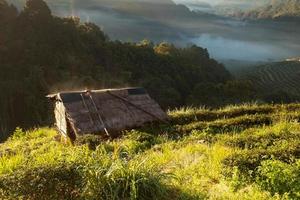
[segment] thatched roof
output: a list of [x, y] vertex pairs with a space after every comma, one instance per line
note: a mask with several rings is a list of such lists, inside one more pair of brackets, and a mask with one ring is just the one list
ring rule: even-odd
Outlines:
[[123, 89], [96, 90], [88, 91], [65, 92], [49, 95], [47, 97], [56, 101], [55, 114], [57, 128], [61, 131], [62, 134], [74, 137], [74, 136], [91, 133], [97, 133], [102, 132], [108, 135], [124, 130], [128, 128], [138, 127], [148, 122], [159, 121], [157, 120], [164, 121], [168, 119], [167, 115], [160, 107], [146, 92], [143, 88], [127, 88]]

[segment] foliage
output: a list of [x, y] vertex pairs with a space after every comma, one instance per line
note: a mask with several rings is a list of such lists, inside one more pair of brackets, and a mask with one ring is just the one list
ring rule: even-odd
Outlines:
[[215, 84], [208, 82], [203, 82], [196, 85], [193, 90], [191, 95], [189, 97], [187, 102], [191, 105], [204, 105], [212, 107], [215, 105], [224, 106], [230, 104], [240, 104], [244, 102], [249, 102], [252, 98], [256, 96], [257, 91], [255, 90], [254, 85], [250, 81], [242, 80], [232, 80], [225, 83]]
[[275, 0], [271, 1], [267, 5], [245, 12], [238, 13], [234, 16], [241, 18], [260, 19], [293, 19], [298, 20], [300, 9], [300, 1], [298, 0]]
[[257, 177], [257, 181], [259, 185], [275, 194], [276, 193], [283, 194], [287, 193], [295, 199], [300, 198], [300, 181], [300, 160], [296, 160], [293, 164], [290, 165], [284, 162], [283, 162], [276, 160], [269, 160], [262, 162], [261, 165], [258, 170], [259, 176]]
[[37, 168], [24, 169], [20, 169], [12, 174], [10, 175], [0, 177], [0, 198], [1, 196], [1, 191], [5, 191], [6, 195], [12, 198], [19, 199], [17, 198], [28, 199], [75, 199], [80, 196], [81, 186], [82, 181], [79, 173], [76, 166], [67, 166], [61, 162], [61, 165], [53, 166], [44, 166]]

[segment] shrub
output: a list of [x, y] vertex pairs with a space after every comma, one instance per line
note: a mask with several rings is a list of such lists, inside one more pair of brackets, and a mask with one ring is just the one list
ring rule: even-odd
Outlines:
[[294, 158], [299, 158], [300, 154], [300, 142], [298, 141], [294, 141], [293, 143], [291, 142], [287, 144], [277, 145], [267, 149], [258, 149], [246, 150], [235, 153], [223, 160], [223, 163], [228, 166], [231, 167], [237, 166], [239, 169], [245, 173], [248, 173], [250, 169], [251, 170], [253, 171], [257, 169], [261, 162], [272, 158], [289, 163]]
[[236, 191], [241, 188], [245, 187], [250, 181], [248, 176], [243, 173], [242, 174], [238, 168], [239, 167], [232, 167], [234, 168], [225, 169], [229, 171], [230, 169], [230, 173], [227, 174], [230, 174], [227, 178], [231, 187]]
[[12, 137], [11, 135], [11, 139], [17, 139], [25, 136], [27, 134], [21, 129], [23, 128], [17, 127], [16, 126], [15, 132], [14, 130]]
[[277, 193], [282, 194], [288, 193], [292, 198], [296, 199], [300, 199], [300, 160], [298, 160], [292, 164], [288, 164], [278, 160], [266, 160], [268, 161], [263, 161], [261, 166], [259, 166], [258, 171], [258, 175], [256, 181], [262, 188], [269, 191], [273, 194]]
[[10, 174], [6, 175], [0, 176], [0, 186], [1, 190], [0, 195], [6, 195], [1, 197], [3, 199], [11, 198], [12, 199], [20, 199], [18, 198], [27, 199], [37, 200], [60, 199], [78, 199], [80, 196], [80, 191], [82, 187], [82, 180], [80, 174], [78, 173], [77, 166], [71, 165], [62, 164], [55, 166], [41, 166], [37, 168], [21, 169], [17, 170]]
[[300, 133], [296, 132], [292, 132], [286, 131], [288, 132], [281, 132], [279, 133], [271, 132], [261, 135], [255, 135], [255, 132], [253, 135], [245, 134], [237, 134], [234, 136], [229, 137], [225, 137], [222, 141], [226, 145], [232, 147], [236, 147], [244, 149], [257, 149], [257, 148], [261, 149], [265, 149], [271, 146], [274, 146], [276, 143], [286, 141], [288, 142], [292, 142], [300, 139]]

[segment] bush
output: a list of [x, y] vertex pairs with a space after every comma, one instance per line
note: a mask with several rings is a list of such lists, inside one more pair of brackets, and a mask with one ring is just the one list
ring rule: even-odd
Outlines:
[[274, 132], [267, 133], [263, 135], [255, 135], [243, 134], [237, 135], [233, 137], [227, 137], [222, 140], [225, 144], [226, 145], [232, 147], [236, 147], [244, 149], [265, 149], [271, 146], [274, 146], [276, 143], [285, 141], [288, 142], [292, 142], [300, 139], [300, 133], [296, 132], [295, 133], [287, 131], [287, 132], [276, 133]]
[[11, 135], [11, 139], [17, 139], [25, 136], [27, 134], [21, 129], [23, 128], [17, 127], [16, 126], [15, 132], [14, 130], [12, 137]]
[[258, 176], [256, 182], [264, 189], [269, 191], [273, 194], [277, 193], [282, 195], [283, 194], [288, 193], [292, 198], [296, 199], [300, 199], [300, 160], [298, 160], [292, 164], [288, 164], [278, 160], [269, 160], [261, 162], [263, 163], [258, 169]]
[[0, 176], [0, 195], [4, 195], [0, 199], [20, 199], [18, 198], [27, 199], [37, 200], [60, 199], [79, 199], [81, 192], [82, 184], [82, 180], [80, 175], [75, 165], [70, 165], [62, 164], [55, 166], [41, 166], [37, 168], [20, 169], [8, 175]]
[[292, 142], [284, 144], [279, 145], [279, 144], [271, 147], [267, 149], [258, 149], [246, 150], [233, 154], [225, 159], [223, 162], [226, 166], [232, 167], [237, 166], [242, 172], [247, 173], [248, 173], [250, 169], [252, 171], [257, 170], [257, 167], [260, 166], [261, 162], [272, 158], [288, 163], [294, 158], [299, 158], [300, 154], [300, 142], [295, 140], [292, 144]]

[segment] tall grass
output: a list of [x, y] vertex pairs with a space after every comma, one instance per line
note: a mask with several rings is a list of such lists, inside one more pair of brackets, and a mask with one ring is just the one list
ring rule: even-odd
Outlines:
[[50, 128], [43, 128], [27, 131], [17, 129], [11, 138], [0, 146], [0, 199], [121, 199], [173, 199], [277, 199], [300, 199], [299, 177], [300, 141], [300, 126], [298, 122], [300, 106], [298, 103], [289, 105], [247, 105], [228, 107], [216, 110], [188, 108], [170, 112], [171, 121], [170, 125], [150, 125], [141, 129], [126, 131], [123, 136], [112, 141], [105, 141], [93, 135], [89, 135], [79, 139], [75, 146], [59, 142], [55, 139], [56, 131]]

